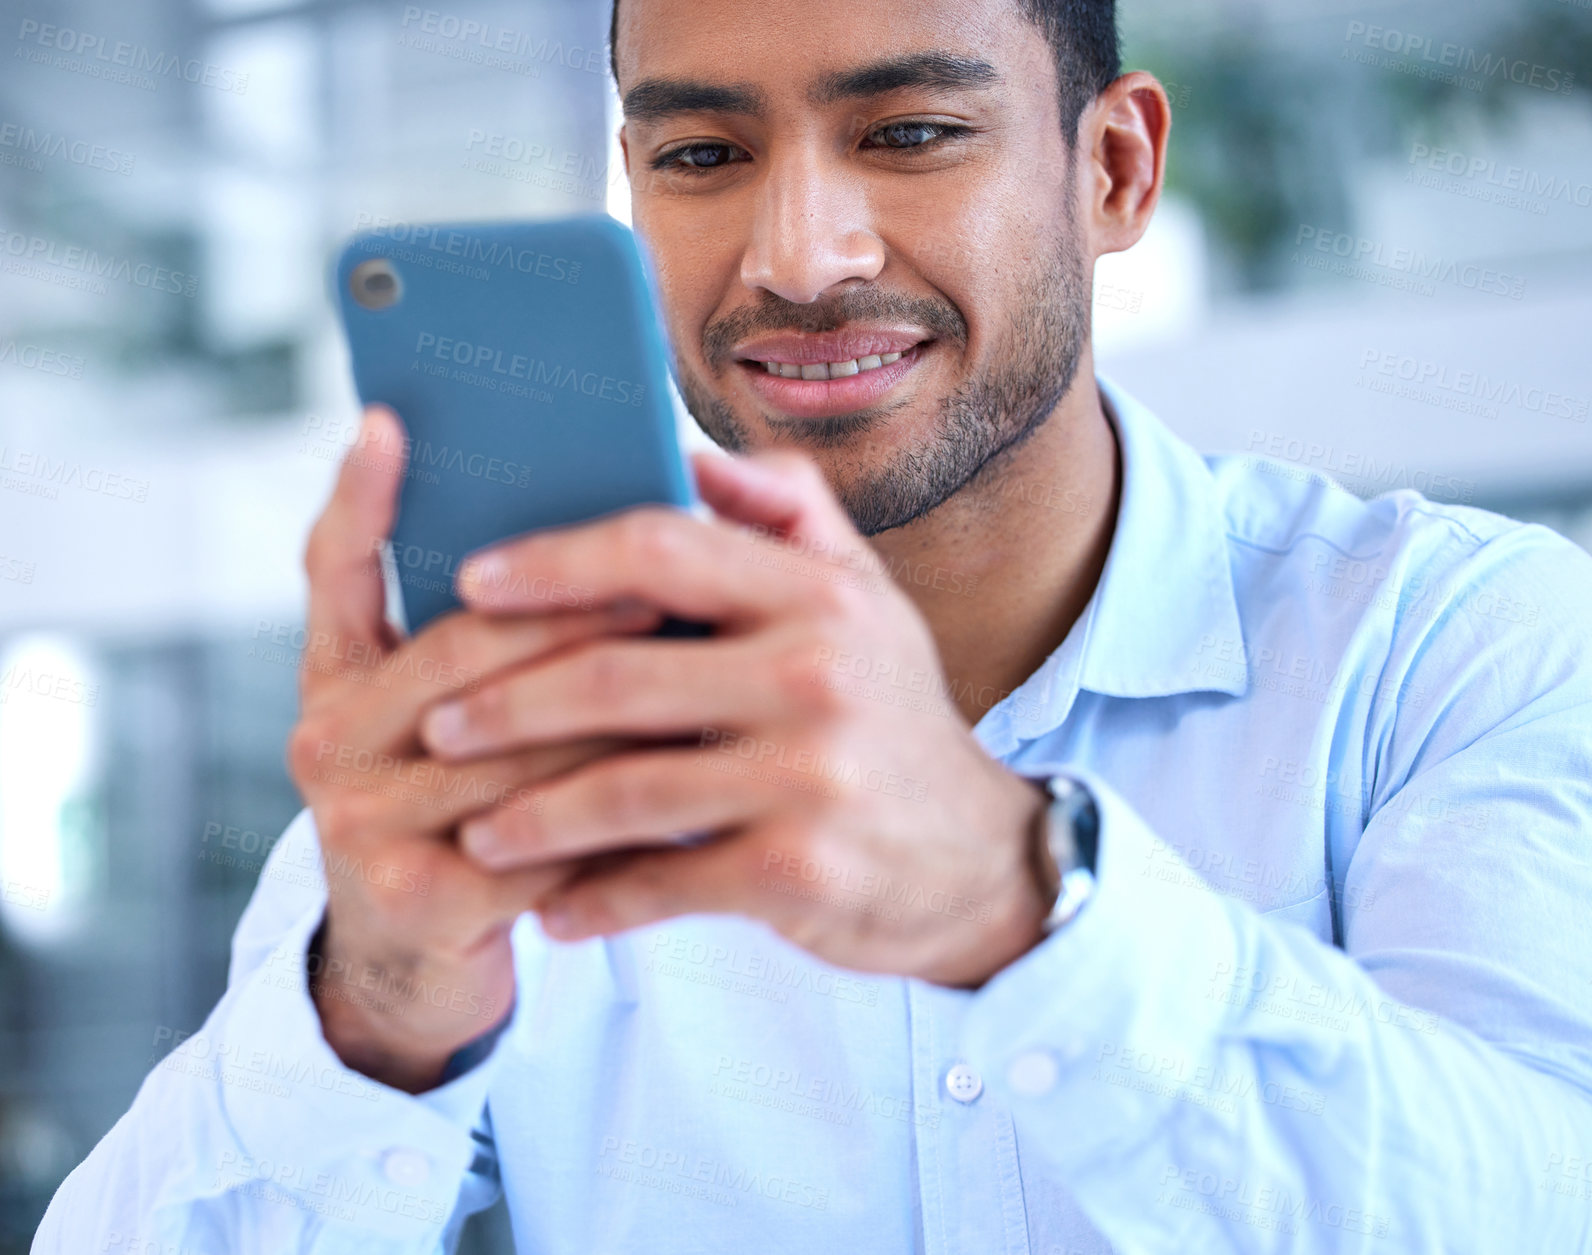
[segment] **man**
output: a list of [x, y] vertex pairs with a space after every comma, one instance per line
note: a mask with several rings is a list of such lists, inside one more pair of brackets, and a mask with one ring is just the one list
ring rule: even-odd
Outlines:
[[[1138, 240], [1161, 192], [1169, 106], [1152, 77], [1119, 73], [1110, 1], [980, 0], [913, 6], [830, 0], [771, 9], [748, 0], [622, 0], [613, 38], [636, 223], [655, 255], [682, 391], [704, 430], [739, 457], [697, 463], [712, 521], [652, 510], [506, 545], [462, 580], [469, 609], [401, 644], [385, 634], [369, 545], [389, 528], [402, 459], [393, 416], [374, 411], [308, 547], [313, 633], [366, 646], [367, 663], [308, 659], [291, 767], [310, 805], [281, 840], [238, 929], [228, 993], [55, 1198], [36, 1251], [438, 1251], [503, 1187], [520, 1251], [1553, 1251], [1592, 1250], [1592, 960], [1586, 904], [1592, 900], [1592, 560], [1544, 529], [1398, 492], [1371, 503], [1280, 467], [1197, 457], [1130, 398], [1094, 379], [1087, 320], [1093, 261]], [[663, 613], [714, 623], [711, 640], [651, 637]], [[583, 588], [590, 610], [514, 590]], [[440, 667], [483, 678], [472, 692], [438, 682]]]

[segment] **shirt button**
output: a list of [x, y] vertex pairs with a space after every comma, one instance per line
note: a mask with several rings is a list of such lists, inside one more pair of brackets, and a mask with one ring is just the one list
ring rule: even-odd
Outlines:
[[387, 1180], [395, 1185], [413, 1187], [421, 1186], [430, 1178], [431, 1166], [426, 1154], [414, 1149], [401, 1148], [388, 1150], [382, 1158], [382, 1171]]
[[1034, 1051], [1018, 1056], [1009, 1067], [1007, 1078], [1012, 1092], [1025, 1097], [1038, 1097], [1052, 1091], [1058, 1079], [1058, 1068], [1054, 1057], [1046, 1051]]
[[945, 1084], [949, 1096], [961, 1103], [971, 1103], [982, 1093], [983, 1085], [980, 1076], [967, 1065], [959, 1063], [951, 1067], [946, 1075]]

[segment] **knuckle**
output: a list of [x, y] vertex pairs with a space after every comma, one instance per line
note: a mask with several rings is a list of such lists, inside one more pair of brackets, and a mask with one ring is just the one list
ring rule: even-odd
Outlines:
[[359, 890], [364, 899], [364, 908], [372, 913], [381, 923], [381, 927], [397, 935], [408, 937], [413, 936], [424, 921], [414, 917], [405, 909], [409, 902], [409, 896], [397, 891], [378, 879], [374, 885], [362, 878], [348, 877], [358, 881]]
[[441, 665], [458, 665], [467, 663], [475, 649], [479, 648], [481, 636], [479, 622], [467, 612], [458, 611], [447, 614], [426, 628], [404, 648], [404, 653], [422, 655], [425, 660]]
[[827, 633], [845, 639], [854, 634], [846, 630], [848, 624], [855, 623], [863, 609], [860, 601], [861, 593], [851, 586], [852, 581], [844, 578], [813, 578], [811, 591], [804, 599], [804, 610], [808, 621]]
[[412, 850], [404, 855], [401, 862], [381, 860], [372, 865], [375, 875], [368, 874], [363, 878], [374, 906], [392, 923], [402, 926], [406, 934], [427, 924], [428, 905], [425, 897], [418, 892], [419, 885], [431, 885], [436, 858]]
[[799, 869], [810, 860], [812, 847], [810, 832], [807, 826], [787, 819], [776, 832], [771, 832], [760, 848], [762, 868], [774, 868], [778, 873], [787, 868]]
[[664, 511], [652, 509], [639, 509], [631, 512], [624, 518], [619, 535], [620, 548], [638, 572], [673, 563], [680, 549], [682, 541], [681, 520]]
[[818, 809], [806, 816], [803, 826], [802, 845], [807, 857], [822, 868], [845, 868], [858, 857], [855, 843], [837, 836], [838, 826], [829, 822], [827, 812], [823, 809], [826, 804], [821, 802]]
[[358, 790], [340, 789], [322, 800], [315, 809], [316, 826], [324, 849], [334, 850], [351, 844], [372, 826], [377, 798]]
[[519, 791], [527, 800], [525, 804], [518, 804], [506, 795], [500, 798], [483, 814], [489, 817], [499, 837], [507, 847], [522, 851], [533, 849], [545, 844], [549, 830], [542, 818], [543, 810], [541, 795], [529, 789]]
[[328, 574], [334, 565], [340, 547], [339, 538], [329, 512], [321, 515], [312, 528], [306, 541], [303, 556], [304, 570], [312, 582]]
[[631, 764], [609, 773], [598, 796], [596, 808], [601, 820], [606, 827], [622, 830], [639, 822], [658, 810], [661, 800], [661, 792], [653, 775], [638, 770]]
[[[793, 824], [800, 831], [799, 846], [809, 859], [820, 860], [826, 847], [822, 835], [831, 831], [848, 832], [854, 829], [857, 815], [849, 791], [851, 787], [845, 777], [837, 780], [823, 780], [823, 787], [804, 792], [793, 814]], [[820, 742], [814, 748], [815, 760], [830, 763], [849, 763], [834, 744]], [[835, 847], [840, 853], [845, 854], [845, 847]]]
[[289, 735], [287, 746], [287, 758], [290, 771], [294, 779], [302, 786], [314, 777], [327, 748], [335, 743], [330, 728], [317, 720], [303, 719], [293, 727]]
[[790, 473], [804, 496], [811, 500], [824, 500], [831, 498], [831, 489], [828, 481], [818, 464], [805, 455], [797, 454]]
[[405, 856], [402, 869], [405, 874], [406, 890], [418, 886], [423, 890], [436, 882], [441, 876], [445, 868], [442, 848], [426, 844], [412, 848]]
[[800, 486], [809, 489], [827, 485], [816, 463], [806, 455], [796, 450], [782, 449], [767, 451], [758, 455], [768, 468], [780, 475], [788, 478]]
[[835, 580], [825, 584], [825, 594], [819, 599], [817, 608], [821, 622], [832, 627], [853, 624], [864, 618], [871, 609], [870, 596], [861, 584], [845, 580]]
[[577, 684], [580, 700], [605, 709], [612, 709], [631, 689], [630, 665], [624, 653], [612, 647], [597, 646], [585, 651]]
[[464, 700], [464, 706], [470, 725], [481, 737], [489, 739], [500, 739], [513, 732], [513, 706], [505, 683], [487, 684]]
[[825, 676], [818, 664], [820, 653], [814, 644], [804, 641], [798, 644], [785, 647], [776, 655], [770, 667], [771, 680], [780, 699], [789, 706], [820, 713], [835, 709], [841, 700], [833, 685], [825, 684]]
[[302, 556], [302, 565], [305, 572], [313, 582], [325, 563], [325, 548], [327, 543], [324, 518], [313, 525], [305, 543]]

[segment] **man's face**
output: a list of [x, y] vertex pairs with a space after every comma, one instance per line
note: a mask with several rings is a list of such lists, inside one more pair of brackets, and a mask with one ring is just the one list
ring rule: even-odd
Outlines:
[[969, 482], [990, 459], [1037, 429], [1070, 387], [1087, 335], [1092, 264], [1074, 220], [1068, 144], [1060, 126], [1050, 46], [1009, 0], [910, 5], [873, 0], [806, 0], [800, 5], [768, 6], [764, 0], [621, 0], [618, 53], [634, 221], [653, 254], [683, 397], [706, 434], [730, 450], [799, 447], [815, 457], [864, 534], [874, 534], [926, 514]]

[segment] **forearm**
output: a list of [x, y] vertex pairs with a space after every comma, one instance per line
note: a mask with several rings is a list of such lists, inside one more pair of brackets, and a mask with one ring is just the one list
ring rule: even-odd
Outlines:
[[1581, 1080], [1551, 1060], [1512, 1051], [1389, 996], [1355, 961], [1299, 928], [1267, 919], [1204, 888], [1194, 876], [1162, 878], [1153, 873], [1177, 857], [1117, 800], [1112, 800], [1097, 897], [1065, 931], [996, 978], [969, 1009], [967, 1051], [1009, 1101], [1026, 1155], [1070, 1189], [1095, 1225], [1122, 1249], [1267, 1251], [1583, 1249], [1592, 1238], [1592, 1201], [1555, 1192], [1554, 1170], [1589, 1153], [1592, 1107]]
[[[228, 994], [202, 1028], [153, 1069], [128, 1112], [59, 1189], [34, 1244], [37, 1252], [144, 1250], [259, 1252], [337, 1252], [353, 1248], [420, 1254], [443, 1250], [443, 1230], [468, 1168], [468, 1143], [468, 1125], [337, 1066], [314, 1049], [289, 1041], [294, 1029], [262, 1035], [253, 1013], [269, 1001], [272, 1014], [290, 1021], [279, 999], [254, 986]], [[365, 1146], [384, 1145], [402, 1151], [425, 1145], [426, 1180], [411, 1171], [394, 1181], [383, 1157], [360, 1153]]]
[[478, 1208], [491, 1201], [492, 1190], [473, 1181], [495, 1167], [481, 1161], [471, 1131], [484, 1105], [492, 1061], [418, 1099], [380, 1084], [343, 1065], [324, 1041], [308, 991], [304, 951], [321, 918], [325, 893], [287, 894], [281, 868], [301, 845], [314, 855], [313, 831], [302, 818], [280, 842], [238, 929], [230, 987], [199, 1031], [183, 1040], [147, 1077], [130, 1110], [61, 1186], [34, 1241], [38, 1253], [132, 1250], [260, 1252], [362, 1250], [427, 1255], [445, 1248], [462, 1197]]

